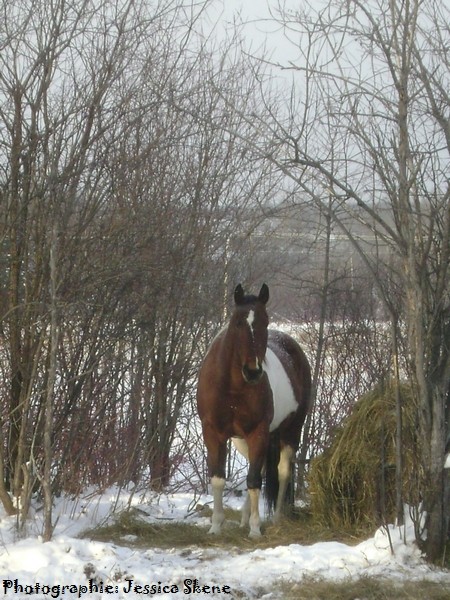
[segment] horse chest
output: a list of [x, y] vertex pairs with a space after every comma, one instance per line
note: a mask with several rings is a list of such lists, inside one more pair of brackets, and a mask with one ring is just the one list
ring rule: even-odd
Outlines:
[[229, 419], [229, 423], [232, 424], [232, 435], [242, 435], [251, 431], [263, 421], [269, 422], [272, 415], [272, 407], [270, 391], [266, 385], [257, 386], [252, 391], [251, 396], [247, 392], [244, 398], [239, 394], [229, 394], [226, 411]]

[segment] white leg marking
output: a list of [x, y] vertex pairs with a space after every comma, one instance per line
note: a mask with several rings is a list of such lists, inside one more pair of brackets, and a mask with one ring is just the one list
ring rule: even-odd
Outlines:
[[284, 446], [280, 453], [280, 458], [278, 466], [278, 470], [279, 488], [273, 519], [274, 522], [279, 521], [282, 515], [285, 496], [291, 473], [291, 464], [294, 457], [294, 452], [293, 448], [289, 446]]
[[250, 500], [250, 516], [249, 520], [250, 530], [249, 537], [261, 537], [260, 525], [259, 502], [260, 490], [256, 488], [254, 489], [249, 489], [248, 492]]
[[241, 521], [240, 526], [241, 528], [245, 527], [249, 524], [250, 514], [250, 494], [247, 492], [245, 501], [243, 506], [242, 509]]
[[215, 476], [211, 478], [211, 483], [213, 495], [213, 512], [211, 522], [211, 527], [208, 533], [211, 534], [216, 534], [220, 533], [221, 526], [225, 518], [223, 507], [223, 492], [225, 484], [225, 479]]

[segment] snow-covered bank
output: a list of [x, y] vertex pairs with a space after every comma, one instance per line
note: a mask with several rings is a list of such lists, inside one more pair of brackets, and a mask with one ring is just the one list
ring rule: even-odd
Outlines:
[[[148, 516], [148, 521], [182, 520], [206, 527], [209, 520], [191, 511], [193, 495], [185, 493], [139, 496], [111, 489], [101, 496], [89, 495], [73, 500], [59, 499], [54, 514], [58, 519], [53, 540], [44, 544], [38, 537], [42, 527], [40, 514], [36, 513], [23, 540], [17, 538], [14, 517], [0, 516], [0, 597], [21, 599], [31, 597], [36, 599], [49, 598], [131, 599], [151, 596], [165, 598], [199, 597], [220, 598], [275, 598], [272, 592], [279, 581], [300, 581], [306, 576], [317, 576], [335, 581], [364, 576], [372, 576], [411, 580], [428, 579], [450, 585], [450, 572], [431, 568], [423, 560], [413, 542], [412, 528], [389, 530], [394, 551], [392, 556], [388, 535], [380, 529], [374, 537], [355, 546], [334, 542], [322, 542], [307, 546], [295, 544], [251, 551], [194, 547], [169, 550], [157, 548], [139, 549], [77, 538], [81, 532], [107, 520], [114, 508], [118, 510], [130, 504], [139, 506]], [[235, 508], [238, 504], [236, 499], [230, 499]], [[204, 497], [201, 502], [210, 500]]]

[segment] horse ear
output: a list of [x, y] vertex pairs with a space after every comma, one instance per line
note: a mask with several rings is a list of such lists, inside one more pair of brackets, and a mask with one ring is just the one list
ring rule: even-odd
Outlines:
[[261, 288], [260, 292], [259, 293], [259, 298], [258, 296], [259, 301], [265, 304], [268, 302], [269, 298], [269, 289], [267, 285], [267, 284], [264, 283]]
[[235, 289], [234, 294], [234, 296], [235, 304], [238, 305], [242, 304], [244, 299], [244, 291], [241, 284], [238, 284]]

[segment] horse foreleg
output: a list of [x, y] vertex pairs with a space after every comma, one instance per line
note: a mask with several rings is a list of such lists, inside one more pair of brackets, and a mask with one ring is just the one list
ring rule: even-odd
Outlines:
[[211, 519], [211, 527], [208, 533], [211, 534], [216, 534], [220, 533], [221, 526], [225, 519], [225, 516], [223, 506], [223, 492], [225, 484], [225, 478], [214, 476], [211, 478], [211, 482], [213, 497], [213, 513]]
[[291, 475], [291, 466], [294, 456], [294, 451], [292, 447], [288, 445], [281, 448], [278, 466], [278, 475], [279, 485], [273, 520], [275, 522], [279, 521], [282, 515], [283, 511], [286, 493]]
[[204, 427], [204, 435], [205, 443], [207, 447], [208, 455], [207, 459], [209, 472], [211, 479], [211, 484], [213, 499], [213, 512], [211, 520], [211, 527], [208, 533], [212, 534], [216, 534], [220, 533], [221, 526], [225, 518], [223, 506], [223, 494], [225, 482], [226, 446], [226, 442], [217, 443], [217, 437], [214, 431], [211, 432], [207, 427]]
[[260, 526], [259, 501], [260, 493], [262, 485], [262, 470], [264, 465], [269, 439], [268, 431], [260, 428], [253, 432], [251, 436], [247, 438], [249, 462], [249, 469], [247, 478], [247, 482], [250, 510], [250, 515], [249, 520], [250, 530], [249, 537], [257, 537], [261, 536]]
[[259, 506], [260, 488], [253, 488], [248, 490], [248, 493], [250, 501], [250, 511], [249, 524], [250, 528], [249, 537], [261, 537], [260, 523], [261, 525], [259, 510]]

